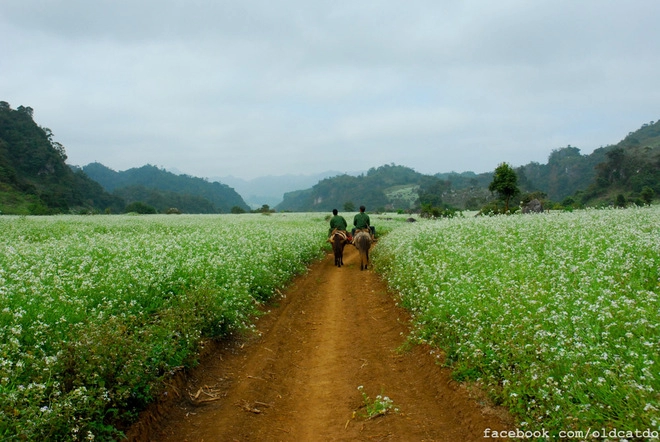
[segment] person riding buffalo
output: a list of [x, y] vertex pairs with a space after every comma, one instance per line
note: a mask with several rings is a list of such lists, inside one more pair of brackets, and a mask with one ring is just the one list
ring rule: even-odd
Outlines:
[[354, 216], [353, 224], [356, 229], [364, 229], [369, 228], [370, 224], [370, 220], [369, 215], [365, 213], [366, 208], [363, 204], [359, 207], [360, 212]]
[[371, 232], [372, 238], [375, 234], [375, 228], [370, 225], [370, 220], [369, 215], [365, 213], [366, 209], [364, 205], [360, 205], [360, 212], [354, 216], [353, 224], [355, 226], [352, 230], [352, 234], [355, 235], [355, 231], [358, 230], [367, 229]]
[[328, 234], [329, 237], [331, 235], [334, 229], [345, 232], [347, 228], [347, 222], [343, 216], [339, 215], [337, 208], [332, 210], [333, 216], [330, 220], [330, 226]]

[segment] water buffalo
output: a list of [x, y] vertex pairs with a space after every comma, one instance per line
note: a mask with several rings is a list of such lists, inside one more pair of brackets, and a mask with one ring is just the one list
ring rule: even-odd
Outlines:
[[334, 255], [335, 263], [336, 267], [341, 267], [343, 264], [343, 251], [345, 246], [348, 241], [347, 235], [345, 231], [340, 231], [336, 229], [332, 233], [330, 239]]
[[368, 266], [369, 262], [369, 251], [371, 244], [371, 235], [368, 229], [356, 231], [353, 242], [359, 253], [360, 257], [360, 270], [366, 270]]

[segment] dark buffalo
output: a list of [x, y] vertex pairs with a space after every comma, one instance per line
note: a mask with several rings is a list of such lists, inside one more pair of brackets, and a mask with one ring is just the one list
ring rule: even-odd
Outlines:
[[335, 260], [335, 265], [340, 268], [343, 264], [343, 254], [344, 248], [348, 240], [346, 232], [334, 229], [332, 233], [330, 238], [330, 242], [331, 242]]
[[366, 229], [356, 231], [353, 242], [359, 253], [360, 257], [360, 270], [366, 270], [368, 266], [369, 262], [369, 250], [371, 246], [372, 241], [370, 231]]

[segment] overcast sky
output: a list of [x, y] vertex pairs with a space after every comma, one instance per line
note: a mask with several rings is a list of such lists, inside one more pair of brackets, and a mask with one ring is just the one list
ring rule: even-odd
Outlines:
[[201, 177], [235, 176], [247, 179], [264, 175], [308, 174], [330, 170], [352, 172], [391, 163], [410, 167], [422, 173], [492, 171], [503, 161], [516, 167], [534, 161], [545, 163], [552, 150], [571, 144], [587, 154], [602, 146], [616, 143], [641, 125], [660, 118], [660, 0], [412, 0], [400, 1], [234, 0], [0, 0], [0, 101], [32, 107], [36, 123], [53, 131], [55, 140], [65, 145], [69, 164], [83, 165], [97, 161], [118, 171], [150, 164]]

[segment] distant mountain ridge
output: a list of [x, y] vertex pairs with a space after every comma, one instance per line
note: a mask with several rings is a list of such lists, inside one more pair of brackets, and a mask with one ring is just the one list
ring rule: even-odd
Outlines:
[[278, 211], [330, 211], [335, 208], [339, 210], [350, 211], [356, 210], [361, 205], [366, 206], [368, 211], [392, 211], [396, 210], [413, 211], [419, 210], [422, 204], [443, 205], [459, 208], [478, 208], [492, 197], [487, 190], [488, 184], [492, 179], [492, 173], [476, 174], [472, 172], [455, 173], [455, 172], [432, 175], [425, 175], [405, 166], [390, 164], [374, 168], [358, 176], [344, 175], [323, 179], [311, 188], [286, 193], [282, 202], [274, 208]]
[[[643, 204], [641, 194], [645, 190], [660, 196], [660, 122], [653, 121], [630, 133], [620, 143], [599, 148], [587, 155], [582, 155], [577, 147], [569, 146], [553, 150], [550, 154], [547, 165], [534, 162], [515, 168], [520, 190], [527, 194], [545, 195], [546, 203], [559, 204], [564, 200], [571, 205], [614, 205], [615, 199]], [[493, 178], [493, 173], [454, 172], [423, 175], [405, 166], [387, 165], [370, 169], [367, 173], [356, 177], [344, 175], [324, 179], [310, 188], [286, 193], [282, 202], [275, 207], [278, 211], [329, 211], [334, 208], [353, 207], [363, 204], [374, 210], [419, 210], [422, 204], [446, 205], [461, 209], [477, 210], [494, 197], [487, 189]]]
[[342, 210], [349, 207], [353, 210], [361, 205], [369, 206], [369, 210], [386, 209], [393, 209], [397, 202], [409, 208], [414, 201], [410, 201], [409, 195], [415, 194], [425, 175], [406, 167], [392, 164], [370, 169], [365, 175], [353, 176], [346, 174], [321, 180], [310, 189], [302, 190], [286, 193], [283, 202], [276, 206], [277, 211], [330, 211], [335, 208]]
[[152, 165], [147, 165], [118, 172], [111, 169], [99, 163], [91, 163], [81, 168], [88, 176], [99, 183], [108, 191], [121, 196], [129, 203], [139, 201], [153, 206], [161, 212], [168, 210], [168, 206], [176, 208], [187, 213], [228, 213], [238, 208], [245, 212], [251, 210], [241, 196], [232, 188], [224, 184], [186, 175], [178, 175]]
[[342, 172], [334, 171], [326, 171], [324, 172], [307, 175], [300, 174], [296, 175], [291, 174], [275, 176], [272, 175], [259, 177], [248, 180], [231, 176], [212, 178], [233, 187], [253, 209], [261, 207], [265, 204], [271, 207], [274, 207], [283, 201], [285, 193], [301, 189], [309, 188], [321, 180], [327, 178], [336, 176], [342, 174]]
[[[175, 174], [151, 165], [117, 172], [99, 163], [92, 163], [82, 168], [67, 165], [64, 146], [56, 142], [50, 129], [38, 126], [33, 119], [33, 109], [22, 106], [12, 109], [9, 103], [0, 101], [0, 214], [121, 213], [132, 203], [146, 203], [163, 213], [171, 209], [187, 213], [223, 213], [249, 211], [250, 207], [239, 193], [229, 185], [181, 174]], [[404, 166], [389, 164], [354, 175], [329, 171], [320, 174], [272, 176], [246, 180], [232, 178], [250, 198], [253, 207], [274, 204], [277, 211], [322, 211], [354, 209], [363, 203], [370, 210], [419, 210], [422, 205], [449, 206], [460, 209], [478, 209], [494, 197], [488, 190], [493, 173], [454, 172], [425, 175]], [[531, 163], [515, 168], [521, 190], [555, 203], [564, 202], [573, 206], [586, 205], [624, 205], [629, 202], [644, 204], [660, 195], [660, 122], [653, 121], [630, 133], [619, 143], [599, 148], [588, 155], [582, 155], [577, 147], [569, 146], [551, 151], [547, 164]], [[282, 191], [282, 201], [275, 203]]]

